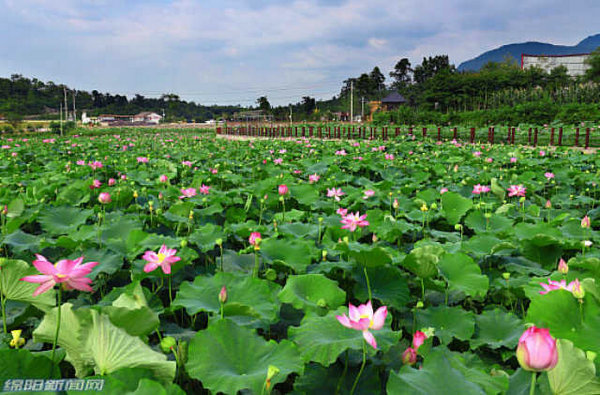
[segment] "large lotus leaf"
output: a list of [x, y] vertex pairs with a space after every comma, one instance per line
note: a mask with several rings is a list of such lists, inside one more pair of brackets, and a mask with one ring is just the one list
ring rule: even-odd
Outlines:
[[472, 200], [467, 198], [463, 197], [457, 193], [453, 192], [445, 192], [442, 196], [443, 211], [446, 218], [451, 225], [457, 224], [464, 215], [472, 208], [473, 204]]
[[[104, 381], [102, 389], [102, 393], [113, 394], [130, 394], [142, 385], [141, 383], [153, 378], [152, 372], [146, 369], [138, 368], [124, 368], [107, 375], [99, 376], [101, 375], [90, 376], [86, 377], [86, 380], [94, 380], [98, 379]], [[95, 390], [90, 390], [86, 391], [67, 391], [67, 394], [72, 395], [89, 395], [98, 394], [99, 392]], [[161, 385], [161, 389], [154, 387], [155, 391], [147, 392], [156, 395], [165, 393], [161, 383], [155, 383]], [[166, 388], [174, 387], [178, 389], [177, 385], [169, 383]]]
[[[306, 362], [312, 361], [327, 366], [335, 362], [339, 355], [344, 351], [348, 349], [360, 350], [365, 342], [361, 331], [347, 328], [341, 325], [336, 318], [336, 315], [348, 314], [347, 308], [341, 308], [336, 311], [332, 311], [324, 316], [305, 316], [299, 327], [292, 327], [288, 329], [289, 338], [297, 344], [303, 359]], [[388, 350], [393, 344], [397, 343], [401, 335], [400, 331], [391, 331], [391, 318], [388, 314], [385, 327], [378, 331], [371, 331], [377, 342], [378, 348], [384, 351]], [[371, 346], [367, 346], [371, 350]]]
[[600, 379], [596, 375], [596, 369], [593, 361], [588, 359], [583, 351], [573, 346], [573, 343], [564, 339], [557, 339], [558, 362], [554, 369], [548, 371], [548, 380], [553, 394], [562, 395], [585, 395], [600, 394]]
[[479, 315], [475, 316], [477, 326], [476, 337], [470, 340], [471, 347], [475, 348], [484, 345], [494, 349], [504, 346], [511, 349], [516, 347], [519, 338], [525, 329], [522, 320], [511, 313], [504, 312], [498, 309], [485, 311]]
[[9, 300], [29, 303], [43, 311], [47, 311], [56, 305], [56, 295], [54, 290], [50, 290], [38, 296], [33, 296], [34, 291], [40, 285], [19, 280], [27, 275], [40, 275], [39, 271], [34, 267], [23, 261], [3, 258], [0, 258], [0, 292]]
[[597, 333], [600, 326], [600, 308], [595, 298], [587, 292], [585, 297], [581, 306], [578, 300], [569, 292], [565, 290], [556, 290], [543, 295], [536, 295], [532, 300], [527, 313], [527, 321], [532, 323], [539, 327], [548, 328], [555, 338], [562, 338], [570, 340], [580, 349], [600, 353], [600, 338]]
[[292, 373], [302, 374], [304, 365], [296, 347], [291, 341], [284, 340], [277, 344], [274, 340], [267, 341], [255, 334], [253, 330], [239, 326], [230, 320], [226, 319], [212, 322], [207, 329], [197, 333], [190, 343], [189, 350], [189, 358], [186, 364], [186, 371], [193, 378], [200, 380], [205, 388], [209, 389], [215, 393], [220, 392], [228, 394], [234, 394], [243, 389], [248, 389], [254, 394], [262, 394], [269, 366], [277, 367], [279, 371], [271, 380], [272, 385], [285, 381], [288, 375]]
[[[88, 375], [93, 367], [93, 362], [88, 359], [88, 350], [83, 346], [91, 321], [90, 310], [86, 309], [72, 310], [73, 305], [69, 303], [65, 303], [61, 305], [61, 331], [60, 329], [57, 345], [66, 350], [66, 355], [65, 360], [69, 362], [74, 366], [77, 377], [84, 377]], [[57, 319], [57, 314], [58, 308], [54, 308], [45, 314], [44, 318], [37, 328], [33, 331], [33, 340], [37, 342], [42, 342], [53, 343], [55, 335]]]
[[92, 214], [93, 210], [83, 209], [84, 210], [74, 207], [64, 206], [54, 207], [50, 206], [43, 210], [38, 219], [39, 222], [44, 230], [45, 231], [52, 235], [57, 235], [68, 234], [77, 230], [79, 226], [83, 225]]
[[[410, 292], [408, 287], [407, 280], [403, 277], [400, 269], [394, 266], [387, 265], [384, 266], [367, 269], [368, 276], [373, 298], [380, 300], [385, 305], [393, 307], [399, 310], [403, 309], [405, 305], [410, 299]], [[354, 289], [356, 297], [361, 300], [368, 300], [368, 290], [365, 276], [361, 269], [356, 276], [358, 281]]]
[[522, 222], [515, 226], [515, 234], [518, 239], [523, 240], [531, 240], [538, 246], [544, 246], [556, 243], [563, 237], [560, 231], [554, 227], [544, 222], [539, 222], [535, 224], [531, 224]]
[[290, 186], [291, 196], [301, 204], [309, 206], [319, 200], [319, 195], [318, 191], [315, 187], [311, 185], [304, 184], [302, 185], [294, 185]]
[[156, 329], [160, 323], [159, 318], [157, 313], [150, 309], [148, 305], [144, 294], [138, 281], [131, 292], [124, 292], [113, 302], [112, 306], [103, 307], [103, 312], [107, 314], [113, 324], [126, 330], [130, 335], [137, 336], [147, 335]]
[[3, 243], [10, 246], [17, 252], [29, 251], [33, 253], [38, 253], [40, 250], [40, 246], [41, 238], [24, 232], [19, 229], [11, 233], [4, 238]]
[[[304, 374], [294, 380], [294, 393], [310, 395], [315, 394], [321, 394], [350, 393], [356, 376], [349, 371], [344, 375], [344, 367], [340, 364], [335, 364], [325, 367], [317, 363], [309, 363], [305, 368]], [[369, 395], [376, 394], [381, 392], [381, 385], [379, 377], [376, 370], [377, 366], [370, 364], [365, 367], [354, 393], [360, 395]], [[355, 371], [358, 372], [358, 366]]]
[[288, 239], [278, 239], [270, 238], [265, 240], [261, 244], [261, 254], [268, 262], [280, 261], [287, 266], [291, 267], [296, 273], [305, 273], [307, 267], [311, 262], [311, 249], [308, 241], [297, 239], [292, 240]]
[[185, 223], [189, 222], [189, 215], [192, 210], [193, 212], [194, 204], [191, 202], [184, 202], [182, 201], [170, 207], [168, 211], [164, 213], [164, 217], [169, 220], [174, 222]]
[[512, 230], [512, 220], [506, 217], [495, 214], [491, 214], [490, 218], [486, 218], [483, 212], [479, 211], [472, 211], [465, 219], [465, 224], [477, 233], [485, 233], [489, 232], [495, 234], [508, 233], [508, 231]]
[[445, 354], [441, 352], [432, 352], [425, 360], [422, 368], [418, 370], [406, 365], [397, 372], [391, 371], [387, 386], [387, 392], [390, 394], [404, 394], [411, 395], [415, 394], [432, 395], [445, 395], [449, 394], [474, 395], [481, 395], [485, 394], [484, 390], [477, 384], [469, 381], [465, 375], [457, 369], [452, 367], [450, 363], [446, 358]]
[[417, 311], [417, 315], [418, 327], [431, 327], [435, 329], [435, 335], [441, 339], [443, 343], [448, 344], [454, 337], [460, 340], [469, 340], [473, 335], [475, 328], [475, 324], [474, 313], [465, 311], [460, 307], [437, 306]]
[[[225, 311], [236, 314], [227, 317], [241, 324], [245, 323], [254, 326], [261, 326], [276, 321], [280, 303], [277, 297], [279, 290], [279, 285], [266, 280], [257, 279], [241, 273], [230, 273], [220, 272], [213, 276], [209, 277], [202, 275], [196, 277], [193, 283], [187, 282], [182, 283], [175, 299], [172, 305], [186, 308], [189, 315], [195, 314], [201, 311], [217, 314], [220, 310], [218, 295], [222, 287], [226, 285], [228, 296], [227, 304], [236, 303], [236, 308], [232, 311]], [[256, 319], [255, 312], [259, 314], [260, 320]], [[248, 309], [243, 309], [238, 306], [246, 306]], [[252, 318], [249, 322], [248, 317]]]
[[[65, 348], [67, 354], [66, 359], [74, 365], [77, 377], [85, 377], [92, 369], [97, 374], [104, 375], [126, 367], [139, 367], [151, 370], [157, 379], [168, 383], [174, 379], [176, 367], [175, 362], [167, 361], [166, 355], [154, 351], [139, 338], [128, 334], [125, 330], [117, 327], [111, 323], [108, 316], [91, 309], [81, 309], [73, 311], [70, 303], [64, 303], [61, 308], [61, 329], [59, 333], [58, 345]], [[46, 314], [43, 320], [33, 333], [35, 341], [51, 343], [56, 329], [57, 310], [56, 308]]]
[[483, 298], [487, 293], [489, 285], [489, 280], [487, 276], [481, 274], [481, 270], [478, 264], [473, 261], [468, 255], [461, 253], [455, 254], [445, 254], [438, 263], [438, 265], [443, 275], [448, 281], [450, 291], [455, 291], [462, 292], [468, 296]]
[[188, 238], [190, 242], [198, 246], [202, 252], [206, 252], [215, 248], [217, 239], [225, 239], [225, 234], [220, 226], [209, 223], [200, 227], [196, 227], [194, 231]]
[[315, 239], [318, 237], [318, 225], [307, 223], [296, 222], [292, 223], [286, 223], [279, 226], [278, 229], [279, 233], [286, 236], [290, 235], [295, 238], [301, 239], [311, 237]]
[[121, 240], [127, 240], [132, 231], [143, 229], [143, 227], [139, 220], [131, 216], [126, 216], [121, 212], [113, 212], [106, 215], [102, 229], [102, 240], [105, 242], [112, 239]]
[[[51, 359], [41, 356], [37, 356], [28, 350], [22, 349], [2, 349], [0, 352], [0, 383], [6, 384], [5, 381], [11, 379], [47, 379], [52, 367]], [[52, 378], [60, 378], [60, 373], [58, 369], [54, 369]]]
[[349, 253], [350, 257], [354, 259], [358, 263], [362, 266], [370, 268], [375, 267], [383, 266], [388, 264], [392, 262], [392, 259], [389, 253], [388, 253], [382, 248], [378, 247], [370, 248], [366, 248], [362, 246], [357, 249], [351, 249]]
[[65, 187], [61, 189], [57, 196], [57, 202], [60, 204], [66, 204], [72, 206], [77, 206], [83, 203], [87, 203], [90, 199], [89, 186], [89, 182], [82, 180], [74, 180]]
[[421, 278], [427, 278], [435, 276], [438, 274], [438, 267], [437, 265], [441, 257], [445, 252], [442, 247], [435, 245], [422, 245], [424, 246], [414, 248], [406, 257], [402, 263], [402, 265]]
[[346, 294], [343, 290], [339, 288], [337, 283], [321, 274], [307, 274], [305, 275], [290, 276], [287, 280], [286, 284], [278, 296], [282, 302], [292, 304], [293, 308], [309, 311], [320, 311], [324, 309], [335, 309], [344, 303], [346, 299]]
[[7, 206], [7, 211], [6, 216], [9, 218], [16, 218], [20, 216], [23, 212], [25, 207], [23, 200], [19, 198], [14, 198]]

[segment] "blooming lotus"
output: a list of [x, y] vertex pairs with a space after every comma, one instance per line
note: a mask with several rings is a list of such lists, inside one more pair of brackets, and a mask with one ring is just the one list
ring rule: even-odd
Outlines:
[[202, 185], [199, 189], [199, 191], [200, 193], [205, 195], [209, 194], [209, 192], [210, 186], [207, 186], [203, 184]]
[[148, 162], [148, 158], [146, 157], [137, 157], [137, 162], [140, 163], [146, 163]]
[[344, 326], [351, 329], [362, 331], [363, 337], [373, 348], [377, 349], [377, 344], [373, 334], [369, 332], [369, 329], [376, 330], [382, 329], [387, 315], [387, 306], [381, 306], [377, 311], [373, 312], [371, 301], [369, 301], [365, 304], [362, 304], [356, 307], [349, 303], [349, 315], [344, 314], [340, 316], [336, 316], [336, 319]]
[[542, 296], [549, 292], [561, 289], [563, 289], [567, 291], [572, 292], [576, 282], [579, 283], [579, 281], [577, 280], [571, 282], [567, 285], [566, 280], [556, 281], [548, 279], [548, 284], [544, 283], [540, 283], [540, 284], [544, 290], [539, 292]]
[[448, 188], [443, 187], [443, 188], [440, 189], [440, 193], [441, 195], [447, 192], [448, 192]]
[[196, 188], [189, 188], [185, 189], [181, 189], [181, 191], [182, 195], [178, 197], [180, 198], [178, 199], [182, 199], [191, 197], [196, 196], [197, 193]]
[[367, 199], [373, 196], [374, 196], [375, 192], [372, 190], [366, 190], [362, 193], [364, 193], [363, 199]]
[[369, 225], [369, 221], [366, 221], [367, 213], [361, 216], [359, 212], [351, 213], [344, 216], [340, 222], [344, 225], [340, 229], [347, 229], [353, 232], [359, 227], [362, 228]]
[[32, 275], [21, 278], [20, 281], [24, 281], [32, 283], [38, 283], [41, 285], [34, 291], [33, 296], [37, 296], [53, 288], [55, 284], [61, 284], [66, 289], [75, 289], [90, 292], [94, 292], [90, 285], [92, 280], [86, 277], [99, 262], [90, 262], [82, 264], [84, 257], [82, 256], [74, 260], [63, 259], [53, 264], [40, 254], [36, 254], [37, 259], [33, 261], [33, 264], [43, 275]]
[[412, 344], [414, 349], [417, 350], [424, 342], [427, 338], [427, 336], [424, 332], [420, 331], [416, 331], [414, 335], [413, 336], [413, 342]]
[[482, 193], [486, 193], [490, 191], [490, 187], [486, 186], [483, 186], [479, 184], [478, 184], [474, 186], [473, 189], [472, 193], [478, 195]]
[[342, 216], [343, 217], [347, 215], [348, 209], [342, 208], [341, 207], [336, 210], [336, 213]]
[[159, 176], [159, 182], [164, 183], [168, 182], [168, 177], [165, 175], [163, 174]]
[[106, 192], [101, 192], [98, 197], [98, 201], [102, 204], [107, 204], [111, 202], [112, 201], [111, 198], [110, 194]]
[[340, 201], [340, 197], [346, 194], [343, 192], [342, 192], [341, 188], [328, 188], [327, 191], [327, 197], [335, 197], [333, 198], [337, 201]]
[[320, 178], [320, 176], [315, 173], [316, 174], [309, 175], [309, 183], [311, 183], [318, 182]]
[[545, 328], [539, 328], [532, 326], [525, 331], [520, 338], [516, 353], [519, 363], [523, 369], [534, 372], [547, 371], [553, 369], [556, 365], [558, 361], [558, 353], [556, 345], [556, 340], [549, 334], [549, 330]]
[[94, 189], [100, 188], [102, 184], [98, 179], [94, 179], [92, 183], [89, 188], [93, 190]]
[[544, 175], [547, 179], [548, 180], [553, 179], [555, 177], [554, 173], [550, 172], [546, 172]]
[[109, 186], [114, 186], [116, 184], [116, 180], [113, 178], [109, 178], [108, 183]]
[[254, 246], [256, 246], [259, 239], [260, 240], [261, 238], [261, 233], [257, 232], [252, 232], [249, 238], [249, 243]]
[[280, 196], [286, 195], [289, 191], [289, 190], [286, 184], [282, 184], [278, 186], [278, 192]]
[[511, 157], [510, 159], [510, 163], [515, 163], [517, 162], [517, 158], [515, 157]]
[[508, 194], [509, 197], [517, 196], [518, 197], [525, 197], [526, 193], [526, 189], [523, 185], [519, 184], [520, 185], [512, 185], [507, 189], [509, 193]]
[[182, 258], [175, 256], [178, 250], [166, 248], [168, 247], [163, 244], [157, 253], [149, 250], [145, 252], [142, 258], [148, 262], [144, 267], [143, 271], [147, 273], [151, 272], [160, 266], [165, 275], [171, 273], [171, 264], [178, 262]]

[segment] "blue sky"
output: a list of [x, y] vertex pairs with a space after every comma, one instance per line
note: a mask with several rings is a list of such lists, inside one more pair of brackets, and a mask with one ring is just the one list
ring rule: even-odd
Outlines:
[[326, 99], [339, 92], [343, 79], [370, 71], [376, 64], [386, 75], [400, 58], [408, 57], [414, 66], [425, 56], [447, 53], [456, 65], [485, 51], [511, 42], [536, 41], [573, 45], [588, 36], [600, 32], [597, 19], [600, 14], [599, 0], [478, 0], [311, 0], [307, 1], [259, 0], [145, 0], [0, 0], [0, 76], [7, 77], [14, 73], [67, 85], [80, 89], [125, 94], [131, 97], [137, 92], [149, 97], [171, 92], [203, 104], [252, 104], [258, 96], [266, 95], [272, 104], [295, 102], [307, 95]]

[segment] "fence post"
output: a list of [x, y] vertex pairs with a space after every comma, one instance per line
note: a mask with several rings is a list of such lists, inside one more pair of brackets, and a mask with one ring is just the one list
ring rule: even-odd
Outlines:
[[561, 146], [562, 145], [563, 133], [563, 129], [561, 126], [559, 129], [558, 144], [558, 146]]
[[302, 137], [305, 137], [305, 128], [306, 127], [302, 126]]
[[538, 134], [538, 129], [537, 126], [534, 130], [534, 140], [533, 144], [535, 148], [537, 146]]
[[578, 147], [579, 145], [579, 137], [580, 131], [579, 127], [576, 128], [575, 141], [575, 146]]
[[491, 130], [491, 144], [493, 145], [495, 141], [495, 127], [492, 127]]
[[532, 135], [532, 128], [529, 128], [528, 131], [528, 145], [531, 145]]
[[472, 127], [470, 129], [470, 143], [473, 144], [474, 144], [475, 136], [475, 129], [476, 128]]
[[438, 127], [437, 130], [437, 140], [440, 141], [441, 141], [441, 127]]
[[398, 137], [400, 132], [400, 128], [398, 127], [396, 127], [395, 130], [395, 137]]
[[586, 128], [585, 144], [585, 148], [587, 149], [589, 148], [590, 136], [590, 127]]
[[422, 130], [424, 140], [427, 136], [427, 129], [425, 126]]
[[555, 132], [555, 128], [553, 128], [555, 127], [551, 128], [550, 145], [551, 146], [555, 145], [554, 144], [554, 138]]
[[457, 127], [454, 127], [453, 132], [453, 139], [456, 140], [457, 140], [458, 136], [458, 134]]

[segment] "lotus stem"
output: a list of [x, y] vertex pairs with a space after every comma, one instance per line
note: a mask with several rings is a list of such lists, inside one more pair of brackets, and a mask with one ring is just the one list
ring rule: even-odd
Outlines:
[[60, 328], [61, 320], [61, 315], [62, 291], [62, 287], [59, 283], [59, 287], [57, 295], [57, 310], [58, 308], [57, 317], [57, 321], [55, 335], [52, 348], [51, 360], [52, 360], [51, 368], [50, 373], [50, 379], [53, 377], [55, 365], [56, 365], [55, 356], [56, 347], [58, 340]]
[[371, 300], [372, 300], [372, 294], [371, 290], [370, 283], [366, 267], [365, 265], [363, 268], [366, 280], [367, 287], [368, 293], [368, 299]]
[[529, 395], [533, 395], [535, 394], [536, 376], [537, 373], [536, 372], [532, 372], [530, 389], [529, 394]]
[[[6, 301], [3, 295], [3, 291], [1, 287], [0, 288], [0, 302], [2, 317], [4, 334], [8, 334], [7, 333], [6, 312], [5, 307]], [[1, 271], [0, 274], [1, 276]], [[1, 286], [1, 281], [0, 284]]]
[[358, 375], [357, 375], [350, 392], [350, 395], [354, 395], [353, 394], [364, 369], [366, 362], [366, 343], [364, 340], [362, 343], [363, 347], [362, 362]]

